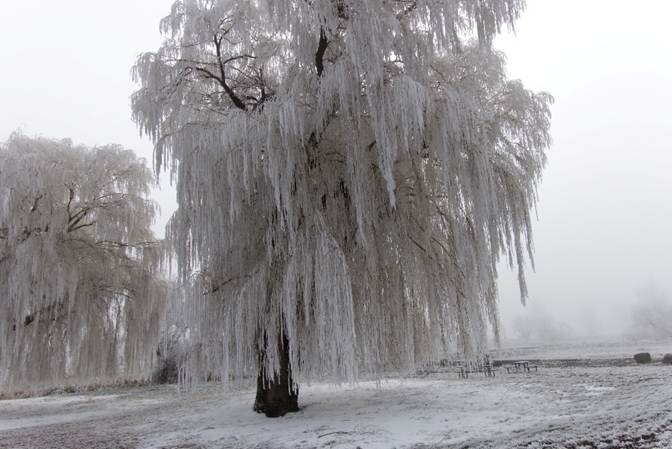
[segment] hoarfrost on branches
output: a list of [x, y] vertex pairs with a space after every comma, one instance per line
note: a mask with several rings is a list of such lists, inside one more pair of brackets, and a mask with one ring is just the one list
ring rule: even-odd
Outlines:
[[155, 169], [168, 168], [176, 182], [179, 208], [168, 227], [182, 279], [193, 281], [193, 291], [183, 313], [201, 350], [188, 366], [194, 379], [215, 375], [225, 380], [254, 375], [262, 362], [266, 373], [279, 372], [279, 335], [289, 341], [291, 371], [296, 379], [323, 378], [352, 381], [358, 374], [408, 369], [441, 356], [448, 345], [456, 345], [470, 357], [482, 351], [489, 324], [497, 332], [496, 264], [502, 254], [518, 267], [522, 299], [526, 296], [524, 269], [526, 254], [532, 254], [531, 216], [549, 142], [551, 96], [526, 90], [520, 82], [506, 79], [503, 56], [492, 48], [492, 38], [505, 26], [512, 27], [524, 8], [523, 0], [312, 1], [296, 0], [276, 1], [178, 0], [160, 26], [167, 38], [157, 52], [141, 54], [132, 72], [140, 87], [132, 99], [133, 115], [141, 131], [155, 140]]
[[131, 151], [112, 145], [88, 149], [64, 140], [32, 139], [15, 133], [0, 149], [0, 299], [0, 386], [11, 388], [50, 386], [66, 382], [97, 382], [148, 378], [154, 365], [166, 291], [165, 283], [157, 277], [161, 251], [150, 230], [157, 208], [148, 198], [152, 172]]

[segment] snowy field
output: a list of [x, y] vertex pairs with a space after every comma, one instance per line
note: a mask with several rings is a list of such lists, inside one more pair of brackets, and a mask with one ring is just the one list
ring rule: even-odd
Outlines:
[[601, 362], [551, 362], [537, 372], [510, 374], [500, 368], [495, 379], [474, 375], [462, 380], [449, 369], [402, 379], [393, 379], [380, 383], [362, 382], [355, 386], [335, 388], [325, 385], [304, 386], [301, 391], [301, 412], [277, 419], [269, 419], [251, 412], [254, 391], [233, 392], [214, 386], [204, 387], [188, 394], [178, 394], [173, 386], [110, 390], [86, 395], [62, 395], [0, 402], [0, 448], [138, 449], [143, 448], [188, 449], [259, 448], [416, 448], [474, 448], [668, 449], [672, 448], [672, 367], [656, 363], [645, 366], [635, 366], [624, 360], [604, 358]]
[[660, 359], [664, 354], [672, 352], [672, 341], [628, 342], [614, 342], [609, 340], [602, 342], [593, 342], [589, 344], [583, 342], [567, 343], [552, 345], [535, 346], [503, 348], [493, 352], [494, 357], [500, 359], [527, 359], [560, 360], [575, 359], [583, 360], [588, 359], [598, 362], [607, 359], [626, 359], [631, 362], [632, 355], [641, 352], [649, 352], [656, 359]]

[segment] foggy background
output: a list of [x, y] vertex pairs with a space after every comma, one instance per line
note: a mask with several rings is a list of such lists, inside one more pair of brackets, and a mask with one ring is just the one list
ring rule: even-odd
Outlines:
[[[672, 3], [664, 0], [645, 0], [635, 3], [618, 0], [528, 0], [528, 9], [516, 26], [517, 36], [505, 36], [496, 43], [508, 56], [510, 77], [522, 79], [529, 88], [549, 91], [555, 98], [551, 131], [554, 139], [541, 188], [537, 222], [534, 226], [536, 273], [529, 273], [530, 314], [538, 313], [556, 318], [551, 324], [571, 326], [576, 333], [597, 334], [616, 334], [626, 331], [633, 317], [632, 310], [640, 295], [656, 301], [655, 291], [672, 292], [672, 116], [672, 40], [669, 34]], [[518, 304], [515, 277], [509, 270], [502, 269], [500, 279], [501, 310], [507, 336], [513, 336], [511, 321], [525, 312]], [[667, 328], [672, 330], [672, 314], [667, 314]]]
[[[672, 4], [665, 0], [645, 0], [635, 3], [618, 0], [528, 0], [528, 9], [517, 24], [515, 36], [509, 33], [496, 39], [496, 46], [507, 54], [510, 78], [521, 78], [529, 89], [549, 91], [555, 98], [552, 126], [553, 143], [540, 192], [538, 219], [534, 227], [536, 273], [528, 268], [529, 298], [527, 309], [521, 306], [516, 277], [503, 263], [500, 276], [500, 299], [504, 338], [534, 341], [571, 338], [648, 337], [644, 333], [660, 327], [662, 334], [672, 329], [672, 306], [668, 297], [672, 289], [672, 113], [672, 41], [667, 30], [672, 12]], [[74, 142], [89, 145], [118, 143], [137, 152], [151, 163], [152, 143], [140, 137], [130, 118], [129, 96], [135, 89], [129, 71], [139, 52], [156, 50], [162, 41], [157, 24], [169, 11], [172, 0], [121, 0], [106, 2], [83, 0], [41, 1], [0, 0], [0, 141], [6, 140], [12, 131], [55, 138], [71, 137]], [[159, 236], [175, 204], [166, 174], [155, 196], [164, 213], [155, 228]]]

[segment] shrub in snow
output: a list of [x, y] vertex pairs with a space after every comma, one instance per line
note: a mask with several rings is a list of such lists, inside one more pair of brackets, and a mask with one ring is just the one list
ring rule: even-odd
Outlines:
[[170, 352], [164, 355], [158, 350], [157, 354], [159, 358], [158, 366], [152, 376], [152, 382], [160, 384], [176, 384], [178, 381], [178, 362], [175, 352]]

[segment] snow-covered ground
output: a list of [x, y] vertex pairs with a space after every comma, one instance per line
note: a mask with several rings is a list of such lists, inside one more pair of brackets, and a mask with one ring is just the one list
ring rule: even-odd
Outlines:
[[452, 448], [607, 449], [672, 448], [672, 367], [655, 364], [644, 366], [556, 366], [526, 374], [508, 374], [501, 369], [494, 379], [473, 375], [468, 379], [459, 379], [450, 369], [405, 379], [393, 379], [381, 383], [361, 382], [355, 386], [335, 387], [324, 385], [304, 386], [301, 391], [301, 412], [271, 420], [251, 412], [254, 391], [228, 391], [218, 386], [206, 386], [186, 394], [178, 394], [173, 387], [151, 387], [108, 391], [95, 394], [55, 396], [0, 402], [0, 448], [55, 448], [100, 449], [163, 448], [167, 449], [278, 448]]

